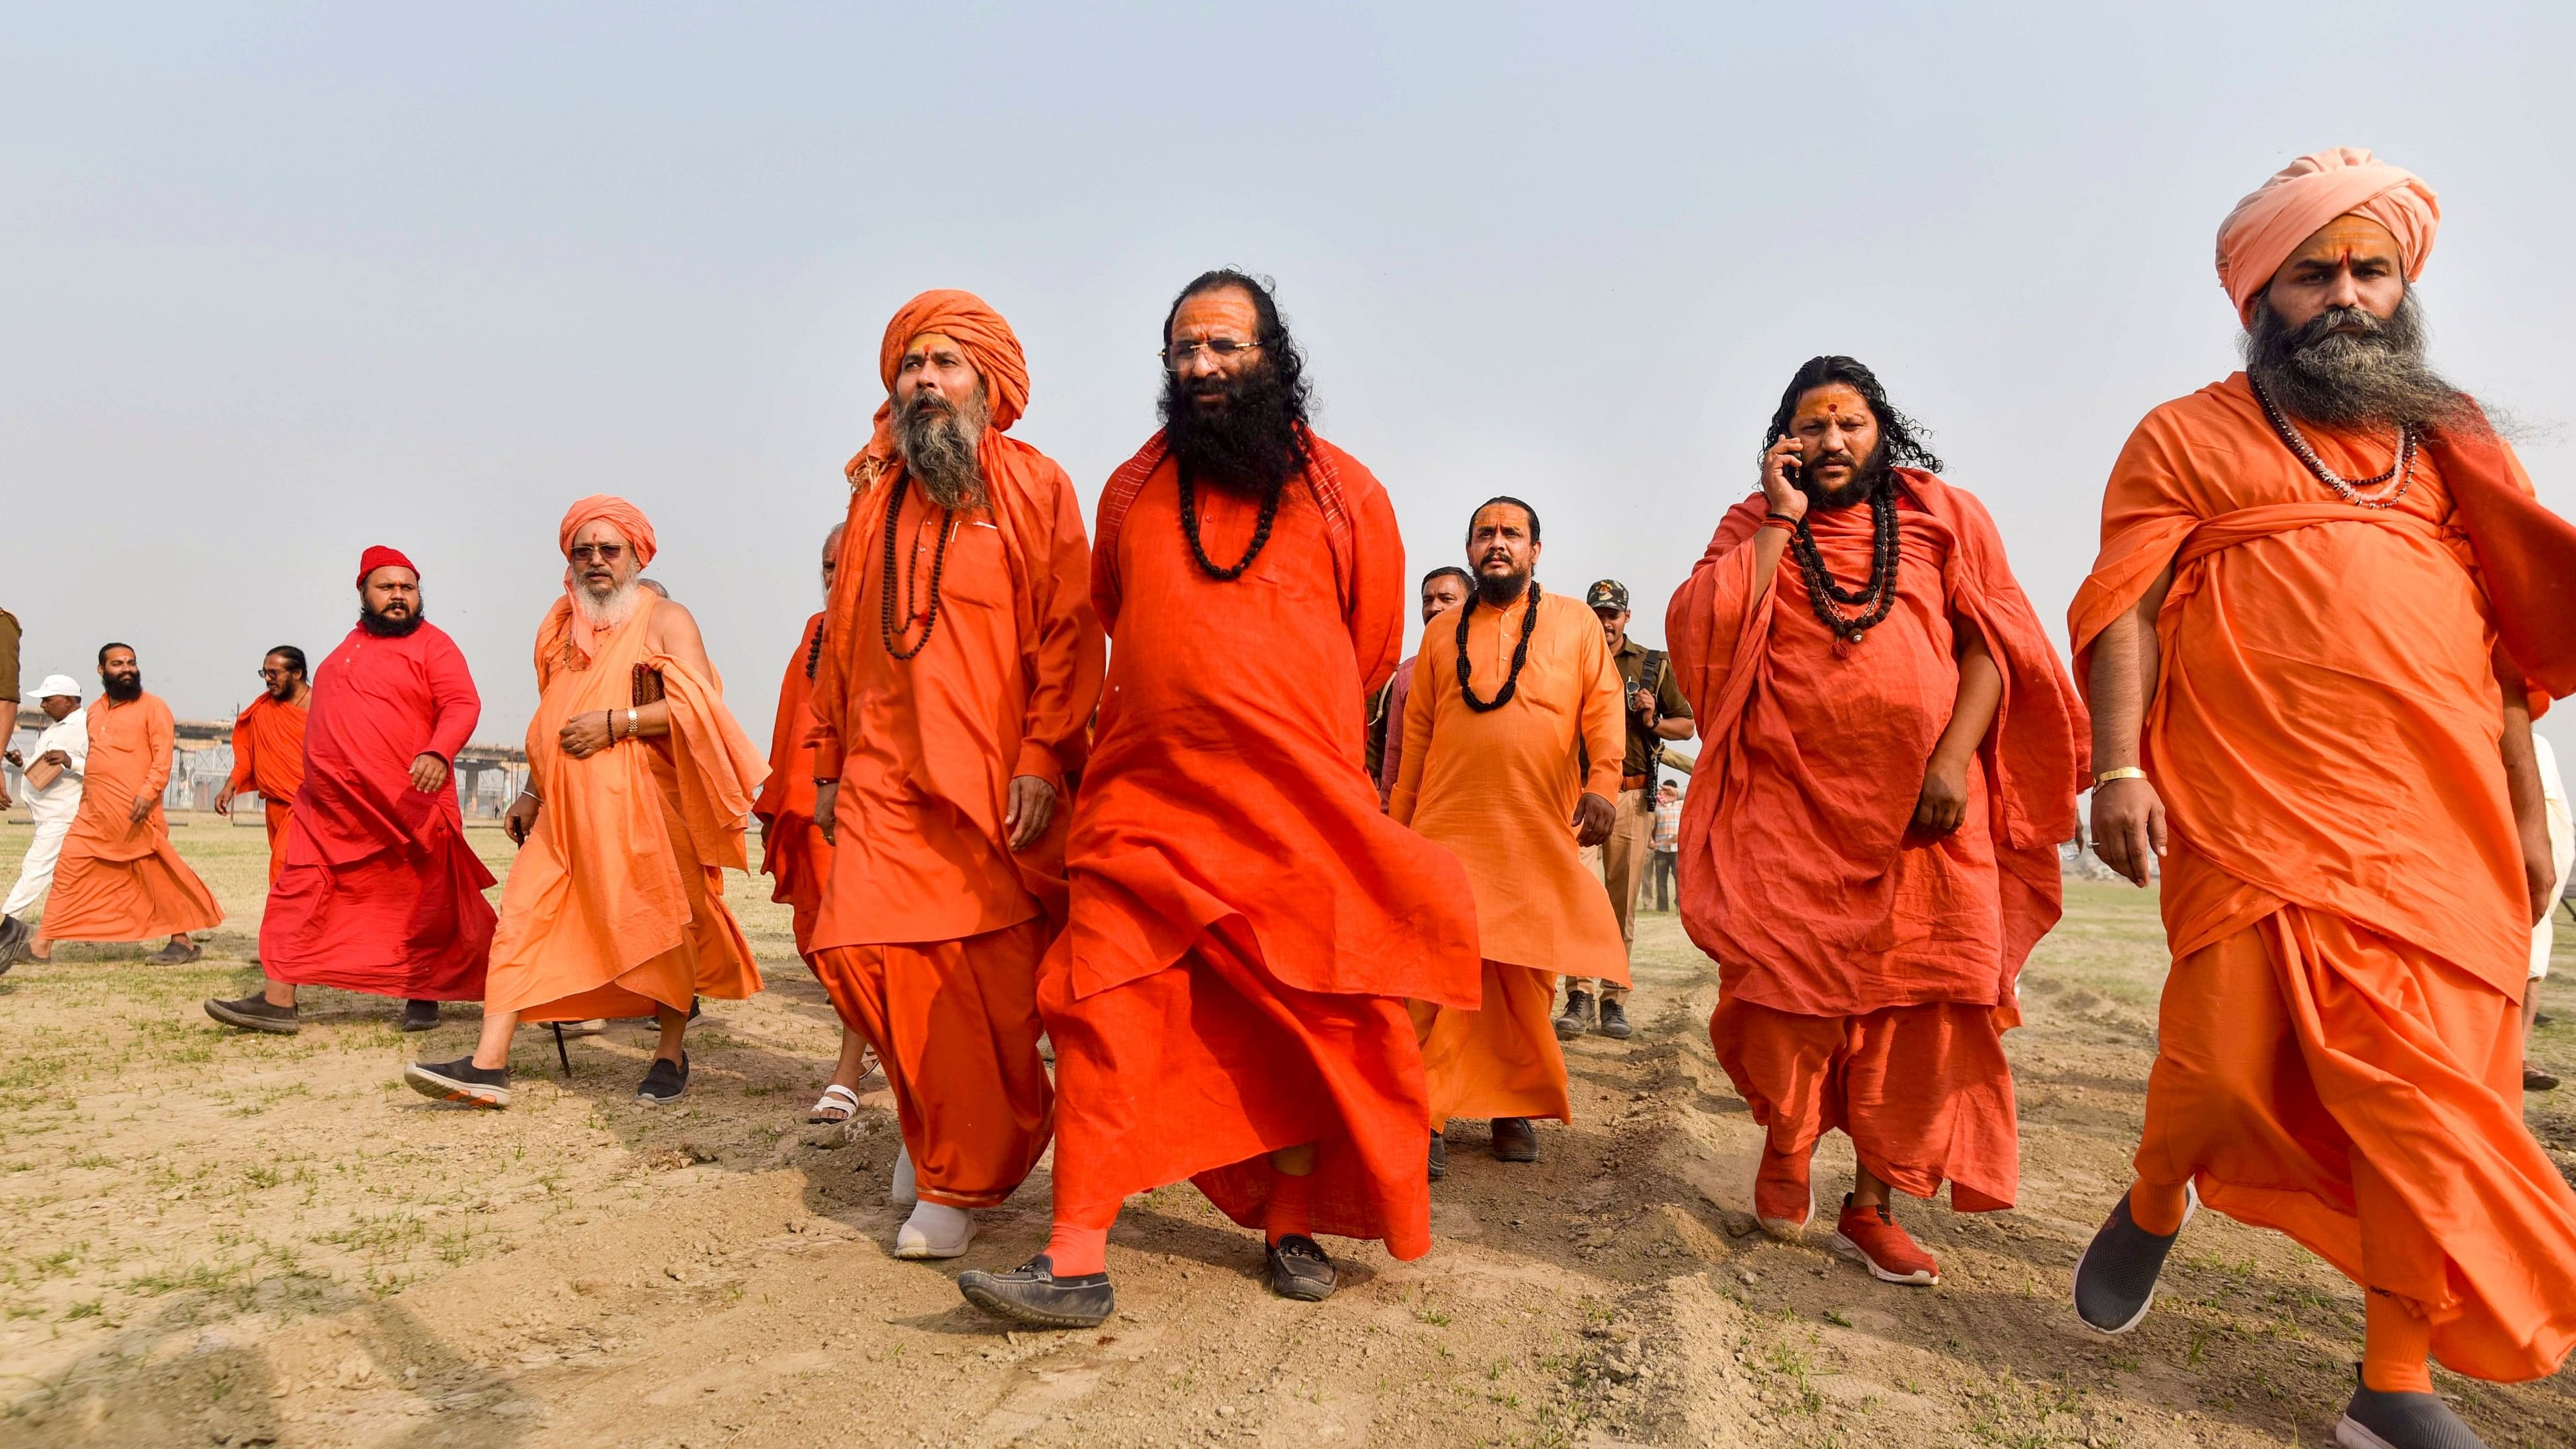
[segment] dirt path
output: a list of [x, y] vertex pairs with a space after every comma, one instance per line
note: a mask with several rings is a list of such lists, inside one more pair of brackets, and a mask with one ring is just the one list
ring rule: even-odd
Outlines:
[[[674, 1110], [631, 1100], [650, 1047], [641, 1027], [574, 1042], [569, 1080], [536, 1032], [521, 1036], [522, 1104], [504, 1115], [441, 1110], [397, 1087], [400, 1062], [466, 1048], [471, 1010], [424, 1039], [398, 1037], [381, 1002], [329, 992], [299, 1038], [238, 1038], [203, 1019], [199, 998], [243, 991], [260, 878], [257, 833], [199, 820], [177, 833], [237, 917], [197, 967], [147, 968], [128, 950], [76, 950], [0, 981], [0, 1442], [19, 1445], [553, 1446], [1703, 1444], [2238, 1445], [2324, 1442], [2358, 1348], [2360, 1306], [2350, 1285], [2282, 1240], [2209, 1217], [2194, 1225], [2150, 1323], [2117, 1343], [2076, 1331], [2062, 1301], [2073, 1256], [2120, 1185], [2139, 1119], [2162, 956], [2150, 900], [2087, 885], [2029, 973], [2029, 1026], [2011, 1037], [2023, 1114], [2024, 1198], [2015, 1212], [1971, 1219], [1916, 1203], [1903, 1216], [1945, 1266], [1940, 1290], [1887, 1289], [1817, 1250], [1768, 1243], [1745, 1216], [1758, 1133], [1711, 1058], [1702, 1029], [1713, 990], [1670, 916], [1644, 918], [1638, 1036], [1572, 1050], [1578, 1125], [1542, 1129], [1539, 1165], [1496, 1164], [1462, 1125], [1434, 1199], [1436, 1250], [1413, 1265], [1350, 1252], [1344, 1289], [1320, 1308], [1276, 1301], [1260, 1286], [1258, 1245], [1182, 1186], [1133, 1203], [1111, 1241], [1122, 1312], [1092, 1334], [1009, 1334], [960, 1305], [956, 1268], [1014, 1264], [1043, 1242], [1048, 1186], [1043, 1168], [958, 1265], [895, 1263], [884, 1191], [895, 1140], [882, 1110], [848, 1131], [802, 1125], [837, 1031], [826, 1003], [790, 954], [781, 909], [744, 908], [772, 986], [695, 1033], [692, 1094]], [[2512, 1389], [2439, 1379], [2494, 1445], [2564, 1446], [2576, 1417], [2576, 1373]], [[2564, 1166], [2576, 1165], [2576, 1111], [2543, 1096], [2531, 1117]], [[2576, 1028], [2556, 1026], [2541, 1055], [2576, 1066]], [[1848, 1177], [1848, 1150], [1820, 1154], [1820, 1192]], [[0, 874], [12, 873], [27, 830], [0, 829]]]

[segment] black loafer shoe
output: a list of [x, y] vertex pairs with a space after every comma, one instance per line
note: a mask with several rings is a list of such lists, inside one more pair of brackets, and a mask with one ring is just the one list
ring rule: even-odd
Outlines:
[[1507, 1162], [1532, 1163], [1538, 1160], [1538, 1147], [1534, 1128], [1528, 1118], [1492, 1118], [1491, 1127], [1491, 1152], [1497, 1160]]
[[689, 1074], [688, 1056], [685, 1052], [678, 1063], [656, 1057], [639, 1087], [637, 1095], [638, 1100], [654, 1105], [666, 1104], [679, 1098], [686, 1090]]
[[407, 1033], [433, 1029], [441, 1023], [440, 1002], [427, 1000], [406, 1000], [399, 1026], [400, 1030]]
[[1293, 1233], [1266, 1248], [1266, 1263], [1269, 1287], [1278, 1296], [1298, 1301], [1319, 1302], [1329, 1297], [1337, 1285], [1337, 1272], [1320, 1246], [1311, 1237]]
[[270, 1034], [293, 1035], [300, 1031], [299, 1009], [294, 1006], [277, 1006], [268, 1002], [261, 992], [235, 1000], [208, 999], [203, 1004], [206, 1013], [217, 1022], [243, 1030]]
[[2336, 1430], [2336, 1443], [2344, 1449], [2487, 1449], [2483, 1440], [2457, 1417], [2437, 1393], [2381, 1392], [2360, 1384], [2356, 1367], [2356, 1389]]
[[[2107, 1334], [2122, 1334], [2137, 1326], [2152, 1306], [2162, 1266], [2180, 1231], [2161, 1237], [2147, 1233], [2133, 1223], [2125, 1191], [2077, 1263], [2073, 1279], [2073, 1300], [2080, 1319], [2091, 1328]], [[2186, 1226], [2198, 1204], [2195, 1192], [2187, 1203], [2184, 1221]]]
[[1428, 1152], [1428, 1178], [1432, 1181], [1439, 1181], [1445, 1178], [1447, 1166], [1445, 1135], [1436, 1132], [1431, 1134]]
[[997, 1317], [1041, 1327], [1075, 1329], [1096, 1327], [1114, 1312], [1114, 1291], [1105, 1272], [1065, 1277], [1055, 1276], [1050, 1257], [1043, 1253], [1019, 1267], [1000, 1274], [968, 1269], [957, 1280], [962, 1295], [974, 1306]]
[[1605, 999], [1600, 1003], [1598, 1024], [1596, 1030], [1599, 1034], [1616, 1039], [1626, 1039], [1632, 1035], [1632, 1028], [1624, 1011], [1624, 1002]]
[[404, 1072], [405, 1084], [434, 1099], [484, 1108], [506, 1108], [511, 1103], [510, 1068], [485, 1069], [474, 1066], [471, 1054], [447, 1063], [413, 1063]]

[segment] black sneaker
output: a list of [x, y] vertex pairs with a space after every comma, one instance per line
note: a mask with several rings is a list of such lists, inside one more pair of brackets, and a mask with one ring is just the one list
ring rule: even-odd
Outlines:
[[1531, 1163], [1538, 1160], [1538, 1147], [1534, 1128], [1529, 1119], [1513, 1117], [1491, 1119], [1491, 1153], [1497, 1160], [1506, 1162]]
[[441, 1023], [441, 1004], [432, 1000], [406, 1000], [398, 1029], [406, 1033], [431, 1030]]
[[[2180, 1228], [2168, 1236], [2151, 1235], [2133, 1223], [2125, 1191], [2077, 1263], [2073, 1280], [2073, 1299], [2080, 1321], [2105, 1334], [2122, 1334], [2135, 1327], [2152, 1307], [2163, 1262], [2179, 1236]], [[2188, 1190], [2184, 1224], [2197, 1209], [2197, 1193]]]
[[1593, 999], [1590, 993], [1579, 989], [1569, 989], [1563, 1010], [1554, 1020], [1554, 1030], [1560, 1040], [1570, 1041], [1580, 1037], [1590, 1029], [1592, 1022]]
[[1631, 1036], [1632, 1028], [1624, 1012], [1624, 1001], [1610, 999], [1605, 997], [1599, 1005], [1599, 1020], [1596, 1029], [1599, 1034], [1616, 1039], [1625, 1039]]
[[267, 1002], [263, 993], [255, 993], [236, 1000], [207, 999], [203, 1004], [205, 1012], [217, 1022], [243, 1030], [270, 1034], [293, 1035], [300, 1031], [299, 1008], [292, 1005], [280, 1007]]
[[403, 1081], [421, 1094], [440, 1100], [491, 1109], [506, 1108], [511, 1103], [510, 1068], [485, 1069], [475, 1066], [470, 1055], [445, 1063], [414, 1063], [406, 1068]]
[[662, 1105], [676, 1100], [685, 1092], [689, 1074], [688, 1058], [685, 1052], [678, 1063], [656, 1056], [638, 1090], [637, 1099], [648, 1104]]
[[1430, 1181], [1439, 1181], [1445, 1178], [1447, 1167], [1445, 1135], [1435, 1131], [1430, 1136], [1427, 1164], [1427, 1174]]
[[1301, 1234], [1291, 1234], [1266, 1247], [1266, 1263], [1269, 1287], [1278, 1296], [1298, 1301], [1319, 1302], [1329, 1297], [1337, 1285], [1337, 1273], [1326, 1254], [1312, 1238]]
[[2483, 1440], [2454, 1414], [2438, 1394], [2426, 1392], [2383, 1392], [2370, 1389], [2359, 1381], [2356, 1365], [2356, 1389], [2336, 1429], [2336, 1443], [2344, 1449], [2487, 1449]]
[[1114, 1292], [1106, 1272], [1060, 1278], [1054, 1274], [1050, 1257], [1042, 1253], [1025, 1264], [1002, 1274], [968, 1269], [957, 1280], [962, 1295], [974, 1306], [998, 1317], [1047, 1328], [1094, 1328], [1114, 1312]]

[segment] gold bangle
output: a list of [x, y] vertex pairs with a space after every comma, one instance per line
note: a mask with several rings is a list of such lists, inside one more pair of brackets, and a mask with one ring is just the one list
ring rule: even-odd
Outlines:
[[2148, 776], [2141, 768], [2134, 766], [2126, 766], [2103, 771], [2094, 776], [2093, 784], [2095, 788], [2112, 781], [2131, 779], [2145, 780]]

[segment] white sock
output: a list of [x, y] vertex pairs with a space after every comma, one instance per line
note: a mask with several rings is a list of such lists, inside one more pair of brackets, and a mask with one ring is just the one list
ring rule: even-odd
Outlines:
[[975, 1223], [967, 1210], [922, 1200], [897, 1232], [896, 1256], [903, 1258], [949, 1258], [963, 1254], [975, 1235]]

